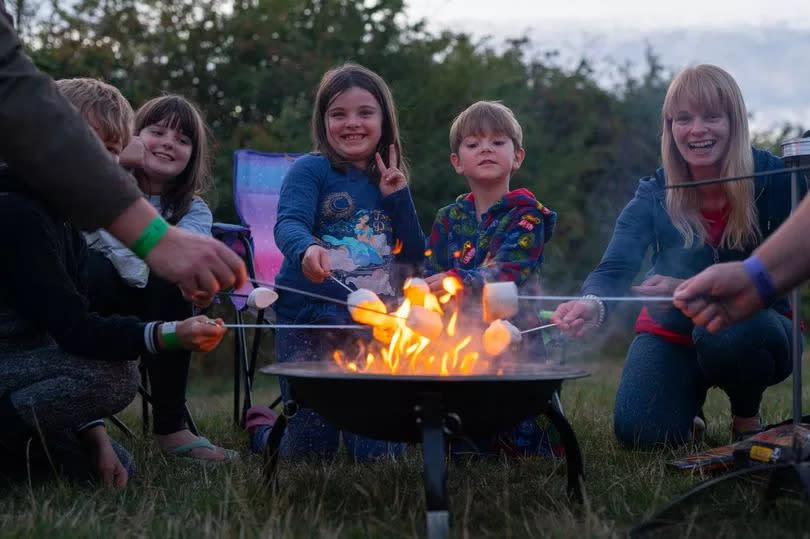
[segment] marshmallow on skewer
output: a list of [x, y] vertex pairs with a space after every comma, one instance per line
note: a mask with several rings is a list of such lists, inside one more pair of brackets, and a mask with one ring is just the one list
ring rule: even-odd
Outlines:
[[395, 332], [399, 327], [395, 320], [389, 317], [389, 321], [383, 325], [375, 326], [373, 329], [373, 336], [376, 340], [385, 344], [390, 344]]
[[508, 319], [518, 313], [518, 289], [514, 282], [509, 281], [505, 282], [487, 283], [484, 286], [482, 299], [483, 307], [483, 317], [485, 322], [492, 322], [498, 319]]
[[252, 290], [247, 298], [246, 302], [249, 307], [255, 308], [260, 310], [265, 309], [274, 303], [279, 297], [275, 291], [269, 288], [263, 287], [257, 287]]
[[389, 320], [386, 306], [372, 290], [361, 288], [349, 294], [347, 300], [348, 306], [352, 319], [356, 322], [373, 326], [381, 326], [386, 324]]
[[430, 293], [430, 288], [426, 281], [420, 278], [408, 278], [404, 284], [403, 287], [405, 297], [409, 300], [412, 305], [424, 306], [425, 296]]
[[412, 306], [407, 318], [406, 325], [416, 333], [431, 340], [438, 338], [443, 330], [443, 322], [440, 314], [434, 311], [428, 310], [420, 306]]
[[483, 334], [482, 343], [486, 352], [492, 356], [498, 356], [512, 344], [522, 341], [522, 336], [519, 329], [507, 321], [498, 319], [492, 322]]

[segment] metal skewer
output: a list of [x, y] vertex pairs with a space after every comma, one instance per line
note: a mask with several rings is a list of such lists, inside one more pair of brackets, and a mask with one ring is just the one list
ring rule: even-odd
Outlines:
[[548, 324], [533, 328], [525, 330], [520, 331], [521, 334], [525, 334], [537, 331], [548, 328], [554, 327], [558, 325], [557, 323], [552, 323]]
[[[619, 297], [598, 297], [601, 301], [624, 302], [671, 302], [675, 299], [670, 296], [621, 296]], [[525, 296], [519, 295], [517, 299], [543, 301], [562, 301], [560, 302], [582, 300], [582, 296]]]
[[354, 292], [354, 290], [340, 280], [336, 278], [333, 274], [330, 274], [329, 277], [344, 288], [350, 293]]

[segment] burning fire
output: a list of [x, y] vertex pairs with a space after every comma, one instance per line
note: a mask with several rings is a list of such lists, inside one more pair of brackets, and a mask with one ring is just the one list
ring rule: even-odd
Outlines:
[[[361, 347], [360, 351], [351, 357], [341, 350], [334, 350], [333, 355], [334, 362], [344, 371], [386, 374], [417, 374], [446, 376], [455, 375], [467, 375], [490, 371], [491, 361], [480, 352], [480, 338], [472, 334], [463, 334], [458, 327], [459, 312], [450, 301], [463, 290], [462, 282], [453, 277], [447, 277], [441, 282], [444, 292], [438, 297], [431, 292], [424, 280], [408, 278], [403, 287], [405, 298], [396, 311], [389, 316], [379, 314], [379, 306], [368, 304], [375, 312], [368, 312], [365, 319], [370, 321], [376, 341], [367, 347]], [[361, 309], [352, 316], [366, 309], [365, 302], [356, 304]], [[449, 318], [445, 326], [444, 318]]]

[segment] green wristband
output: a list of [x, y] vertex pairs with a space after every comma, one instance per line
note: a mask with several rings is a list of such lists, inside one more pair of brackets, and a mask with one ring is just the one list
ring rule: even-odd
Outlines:
[[176, 326], [177, 322], [164, 322], [161, 326], [161, 332], [163, 343], [163, 349], [168, 350], [176, 350], [183, 349], [178, 339], [176, 332]]
[[145, 259], [146, 257], [168, 231], [169, 225], [162, 216], [157, 215], [150, 223], [141, 234], [129, 247], [134, 253], [142, 259]]

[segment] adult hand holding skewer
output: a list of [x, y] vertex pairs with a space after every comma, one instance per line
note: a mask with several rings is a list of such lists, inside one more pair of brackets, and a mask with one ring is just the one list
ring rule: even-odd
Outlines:
[[[661, 297], [672, 296], [676, 288], [685, 280], [663, 275], [654, 275], [644, 281], [639, 285], [631, 287], [632, 291], [636, 294], [643, 296]], [[659, 302], [646, 303], [647, 310], [655, 310], [661, 313], [672, 306], [667, 303]]]
[[582, 337], [589, 329], [598, 325], [599, 317], [599, 305], [597, 301], [591, 300], [577, 300], [565, 302], [559, 305], [551, 316], [551, 322], [557, 325], [558, 329], [568, 336]]
[[713, 265], [694, 277], [687, 280], [676, 289], [674, 295], [674, 304], [697, 325], [705, 327], [710, 333], [716, 333], [734, 323], [746, 318], [764, 307], [761, 297], [741, 262], [732, 262]]
[[[161, 324], [158, 343], [161, 349], [170, 349], [178, 347], [195, 352], [207, 352], [213, 350], [221, 341], [226, 331], [225, 325], [222, 319], [212, 320], [202, 314], [175, 323], [173, 330], [163, 327], [172, 322]], [[169, 337], [173, 334], [175, 338]]]
[[316, 284], [322, 283], [325, 279], [330, 277], [331, 273], [331, 266], [327, 250], [316, 244], [312, 244], [306, 250], [302, 258], [301, 265], [302, 271], [305, 277], [310, 281]]

